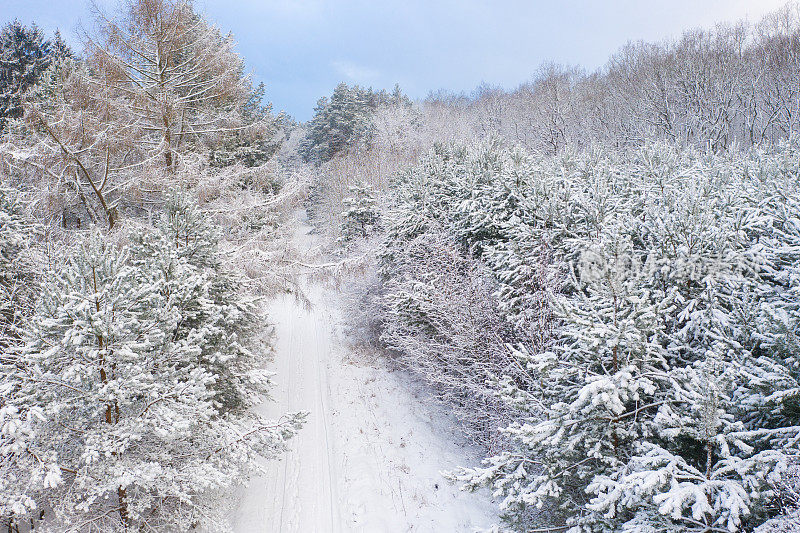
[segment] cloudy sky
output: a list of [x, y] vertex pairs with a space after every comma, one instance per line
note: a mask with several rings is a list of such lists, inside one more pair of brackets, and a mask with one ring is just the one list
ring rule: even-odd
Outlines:
[[[339, 81], [389, 89], [397, 82], [412, 97], [420, 98], [437, 89], [469, 92], [482, 82], [512, 88], [527, 80], [544, 60], [581, 65], [592, 70], [603, 66], [611, 53], [630, 40], [659, 40], [678, 36], [682, 30], [697, 27], [711, 27], [718, 22], [753, 21], [784, 4], [783, 0], [364, 0], [195, 0], [196, 7], [224, 30], [233, 32], [255, 80], [266, 82], [268, 99], [300, 120], [310, 119], [317, 98], [329, 94]], [[0, 24], [17, 18], [24, 23], [35, 21], [50, 33], [58, 26], [69, 42], [77, 43], [76, 30], [80, 21], [90, 24], [86, 0], [0, 0]], [[99, 0], [113, 9], [116, 0]]]

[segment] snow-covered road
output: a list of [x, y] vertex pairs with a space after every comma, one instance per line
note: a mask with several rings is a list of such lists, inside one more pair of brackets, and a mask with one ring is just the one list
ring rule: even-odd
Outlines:
[[[335, 293], [314, 282], [304, 289], [312, 304], [310, 310], [288, 294], [275, 300], [268, 311], [276, 329], [276, 353], [272, 368], [276, 373], [273, 401], [262, 405], [265, 414], [275, 417], [288, 411], [309, 411], [306, 427], [290, 442], [291, 449], [282, 460], [270, 463], [268, 475], [254, 479], [240, 496], [234, 518], [235, 533], [347, 532], [472, 531], [490, 526], [497, 519], [486, 494], [464, 494], [443, 480], [439, 472], [463, 464], [473, 464], [478, 458], [478, 451], [459, 443], [446, 412], [421, 400], [422, 393], [408, 375], [354, 362], [341, 328], [341, 313]], [[309, 247], [314, 243], [303, 224], [294, 238], [296, 248]]]

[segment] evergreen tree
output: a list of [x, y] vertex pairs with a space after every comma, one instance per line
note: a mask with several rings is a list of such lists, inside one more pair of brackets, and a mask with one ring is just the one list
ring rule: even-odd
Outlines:
[[[468, 148], [439, 146], [419, 165], [399, 177], [383, 255], [385, 338], [416, 371], [442, 378], [454, 364], [429, 365], [412, 342], [396, 342], [398, 330], [413, 338], [424, 330], [445, 332], [441, 317], [458, 317], [447, 300], [434, 296], [428, 280], [436, 279], [436, 269], [414, 243], [442, 242], [441, 229], [464, 246], [461, 252], [484, 261], [498, 284], [498, 307], [515, 328], [503, 331], [503, 339], [513, 346], [518, 363], [504, 367], [501, 357], [484, 367], [498, 396], [517, 420], [501, 431], [507, 445], [480, 468], [464, 469], [453, 474], [468, 487], [491, 486], [508, 524], [520, 531], [546, 526], [578, 532], [601, 531], [750, 531], [780, 510], [776, 489], [798, 451], [797, 306], [797, 204], [796, 151], [791, 147], [735, 159], [716, 158], [659, 145], [617, 156], [595, 151], [534, 159], [494, 142]], [[439, 354], [459, 345], [457, 336], [430, 336]], [[451, 292], [442, 280], [434, 286]]]
[[365, 237], [376, 230], [376, 227], [379, 221], [379, 216], [376, 208], [377, 204], [374, 191], [370, 185], [361, 184], [348, 187], [351, 196], [342, 200], [346, 209], [342, 214], [342, 239], [345, 241], [353, 239], [355, 237]]
[[320, 163], [329, 159], [328, 155], [329, 151], [326, 133], [329, 111], [328, 113], [329, 102], [327, 97], [322, 97], [317, 101], [314, 111], [314, 115], [311, 121], [307, 125], [307, 132], [300, 145], [300, 152], [303, 158], [307, 162], [313, 162]]
[[[218, 530], [226, 517], [219, 516], [212, 494], [241, 482], [257, 467], [255, 456], [271, 457], [284, 449], [284, 441], [298, 430], [302, 417], [290, 415], [286, 421], [268, 422], [255, 415], [228, 410], [229, 403], [244, 401], [228, 395], [244, 391], [244, 384], [263, 383], [258, 372], [242, 377], [243, 347], [238, 344], [247, 306], [233, 297], [227, 282], [215, 279], [216, 249], [209, 235], [192, 233], [195, 212], [174, 213], [166, 218], [161, 242], [152, 242], [149, 268], [129, 259], [129, 253], [103, 244], [97, 236], [80, 245], [61, 269], [52, 272], [28, 331], [24, 348], [2, 383], [5, 403], [0, 410], [0, 448], [3, 452], [3, 478], [12, 482], [0, 485], [0, 509], [14, 522], [47, 513], [51, 524], [91, 524], [93, 529], [110, 531], [146, 525], [155, 529], [187, 530], [199, 524]], [[252, 400], [259, 391], [250, 387], [246, 399]]]
[[59, 30], [56, 30], [50, 48], [51, 61], [59, 61], [67, 59], [74, 59], [75, 55], [74, 53], [64, 40]]
[[0, 188], [0, 348], [3, 352], [19, 339], [25, 316], [30, 313], [37, 283], [36, 268], [32, 257], [27, 253], [31, 245], [34, 229], [34, 225], [24, 214], [16, 192], [6, 188]]
[[25, 91], [32, 87], [51, 62], [50, 51], [51, 44], [44, 36], [40, 29], [34, 24], [30, 27], [23, 26], [19, 21], [15, 20], [4, 27], [0, 33], [0, 130], [4, 127], [5, 121], [12, 118], [18, 118], [22, 116], [22, 97]]
[[199, 348], [198, 363], [216, 378], [213, 385], [215, 406], [222, 412], [234, 411], [239, 412], [259, 401], [269, 385], [268, 373], [257, 369], [258, 356], [248, 348], [255, 342], [254, 334], [265, 319], [259, 312], [255, 300], [241, 296], [240, 281], [223, 265], [218, 247], [218, 236], [194, 202], [184, 193], [172, 192], [167, 197], [164, 214], [156, 232], [139, 232], [133, 236], [132, 263], [150, 275], [160, 285], [165, 304], [183, 317], [170, 334], [172, 338], [185, 341]]
[[28, 253], [32, 242], [34, 227], [23, 213], [17, 194], [12, 189], [0, 188], [0, 521], [9, 520], [11, 516], [24, 515], [36, 504], [33, 499], [19, 493], [19, 484], [25, 481], [21, 466], [18, 462], [18, 454], [30, 429], [31, 416], [40, 415], [39, 411], [23, 413], [10, 399], [15, 386], [11, 377], [18, 368], [19, 347], [27, 321], [31, 313], [38, 282], [38, 268]]
[[256, 125], [260, 125], [259, 135], [254, 136], [246, 134], [246, 130], [238, 131], [222, 146], [212, 149], [210, 156], [210, 164], [214, 167], [224, 167], [239, 163], [246, 167], [250, 168], [262, 165], [268, 162], [280, 148], [281, 140], [277, 134], [277, 129], [286, 121], [286, 117], [283, 113], [277, 117], [273, 117], [271, 103], [264, 104], [263, 100], [266, 90], [263, 82], [257, 85], [243, 104], [241, 110], [243, 121], [252, 128]]
[[371, 89], [365, 89], [357, 85], [351, 87], [341, 82], [334, 90], [330, 98], [324, 97], [318, 100], [313, 117], [307, 125], [307, 133], [301, 144], [300, 152], [306, 162], [321, 164], [331, 159], [337, 154], [342, 153], [359, 145], [370, 145], [373, 133], [372, 116], [379, 107], [391, 105], [408, 105], [410, 104], [397, 85], [391, 97], [384, 91], [375, 92]]

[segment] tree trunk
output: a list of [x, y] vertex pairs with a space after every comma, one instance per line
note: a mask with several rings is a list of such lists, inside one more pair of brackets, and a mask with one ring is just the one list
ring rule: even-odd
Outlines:
[[126, 491], [123, 487], [118, 487], [117, 492], [119, 504], [119, 510], [120, 516], [124, 525], [127, 530], [130, 525], [130, 521], [128, 513], [127, 502], [127, 496]]
[[[125, 489], [120, 486], [117, 489], [120, 517], [126, 529], [129, 527], [129, 517], [127, 505], [127, 497]], [[105, 422], [110, 425], [114, 425], [119, 422], [120, 417], [119, 406], [116, 401], [106, 403], [105, 416]], [[106, 360], [102, 356], [99, 361], [100, 365], [100, 373], [101, 381], [105, 386], [108, 382], [108, 376], [105, 367]], [[97, 335], [97, 342], [101, 353], [105, 346], [103, 335]], [[94, 293], [97, 294], [97, 286], [96, 271], [94, 267], [92, 269]], [[95, 299], [95, 308], [98, 313], [100, 310], [100, 305], [99, 300]]]

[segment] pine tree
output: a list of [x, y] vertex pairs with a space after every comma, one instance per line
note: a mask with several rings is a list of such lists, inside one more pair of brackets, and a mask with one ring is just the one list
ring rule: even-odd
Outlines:
[[325, 130], [328, 119], [327, 118], [329, 102], [327, 97], [322, 97], [317, 101], [314, 111], [314, 115], [311, 121], [306, 125], [307, 131], [305, 137], [302, 139], [299, 150], [301, 155], [306, 162], [314, 162], [318, 164], [328, 159], [327, 155], [329, 152]]
[[24, 214], [16, 192], [2, 187], [0, 191], [0, 522], [11, 521], [13, 516], [26, 515], [35, 504], [33, 499], [18, 493], [19, 484], [26, 479], [17, 457], [30, 431], [30, 417], [40, 415], [39, 411], [21, 412], [11, 399], [16, 384], [11, 377], [17, 369], [20, 345], [25, 327], [30, 316], [38, 283], [38, 267], [28, 253], [32, 245], [35, 227]]
[[19, 21], [15, 20], [4, 27], [0, 33], [0, 130], [2, 130], [6, 121], [12, 118], [18, 118], [22, 116], [22, 100], [24, 92], [34, 85], [39, 77], [49, 65], [51, 61], [50, 52], [50, 42], [45, 39], [40, 29], [34, 24], [30, 27], [23, 26]]
[[225, 167], [238, 163], [249, 168], [263, 165], [269, 161], [281, 147], [281, 141], [277, 134], [278, 128], [283, 125], [286, 118], [285, 114], [280, 114], [276, 117], [272, 117], [272, 104], [262, 102], [266, 92], [265, 84], [261, 82], [252, 90], [241, 108], [243, 122], [251, 127], [257, 124], [261, 125], [257, 136], [250, 135], [243, 129], [237, 132], [222, 146], [213, 148], [210, 154], [210, 164], [214, 167]]
[[37, 268], [32, 257], [28, 254], [33, 239], [34, 225], [24, 214], [17, 193], [10, 189], [0, 187], [0, 348], [3, 352], [20, 337], [25, 316], [30, 312], [37, 282]]
[[[29, 482], [19, 487], [23, 491], [31, 485], [41, 491], [58, 486], [68, 490], [58, 496], [47, 493], [42, 496], [61, 518], [74, 510], [91, 515], [108, 506], [108, 497], [113, 495], [114, 520], [127, 525], [146, 509], [129, 501], [128, 493], [148, 492], [146, 486], [158, 476], [151, 467], [154, 451], [135, 443], [154, 439], [161, 447], [168, 432], [183, 425], [186, 429], [208, 417], [205, 387], [212, 377], [195, 371], [187, 364], [193, 351], [189, 346], [170, 345], [159, 325], [160, 320], [176, 321], [178, 316], [157, 316], [160, 305], [150, 285], [139, 281], [135, 272], [124, 265], [125, 257], [102, 245], [97, 237], [73, 255], [62, 272], [54, 273], [32, 324], [20, 365], [17, 388], [12, 397], [21, 410], [26, 407], [40, 409], [43, 417], [33, 425], [30, 440], [20, 455], [28, 454], [41, 464], [32, 463]], [[132, 473], [142, 468], [143, 479], [133, 482]], [[43, 479], [39, 470], [46, 465], [48, 473]], [[172, 429], [163, 425], [170, 417]], [[60, 473], [72, 474], [66, 480]]]
[[[236, 341], [236, 332], [224, 330], [235, 319], [214, 317], [202, 327], [192, 327], [198, 309], [181, 304], [195, 294], [202, 307], [216, 279], [188, 267], [191, 261], [214, 263], [214, 251], [201, 239], [182, 234], [184, 247], [172, 247], [174, 275], [159, 275], [128, 260], [128, 252], [104, 245], [97, 236], [84, 243], [71, 255], [62, 269], [52, 272], [26, 337], [25, 347], [6, 382], [2, 440], [3, 452], [14, 455], [8, 466], [17, 482], [4, 488], [2, 507], [16, 520], [44, 510], [54, 524], [92, 524], [92, 528], [112, 531], [146, 524], [157, 529], [187, 530], [201, 523], [216, 530], [225, 519], [216, 512], [212, 492], [230, 488], [258, 468], [253, 459], [258, 456], [272, 457], [284, 448], [284, 442], [299, 428], [300, 418], [292, 415], [286, 421], [268, 422], [249, 414], [222, 413], [219, 385], [226, 378], [213, 372], [226, 362], [223, 352], [237, 349], [220, 344]], [[221, 354], [217, 360], [206, 365], [205, 354]]]
[[75, 59], [75, 55], [71, 48], [67, 44], [64, 40], [59, 30], [56, 30], [50, 48], [51, 61], [61, 61], [67, 59]]
[[[515, 328], [502, 334], [515, 349], [517, 365], [489, 365], [489, 381], [515, 421], [502, 430], [503, 452], [488, 457], [483, 466], [453, 473], [468, 489], [490, 485], [508, 524], [520, 531], [549, 526], [572, 531], [749, 531], [778, 511], [777, 487], [798, 453], [796, 303], [797, 202], [796, 151], [790, 147], [737, 159], [718, 158], [656, 145], [634, 153], [611, 155], [596, 151], [532, 159], [494, 142], [468, 148], [439, 146], [419, 165], [397, 178], [395, 204], [382, 257], [385, 288], [385, 333], [401, 359], [429, 375], [438, 371], [414, 354], [420, 347], [395, 341], [395, 330], [417, 337], [432, 317], [458, 317], [427, 283], [437, 273], [425, 271], [425, 254], [408, 242], [443, 241], [442, 229], [488, 267], [499, 284], [497, 306]], [[440, 335], [441, 354], [458, 339]]]
[[374, 191], [371, 186], [363, 184], [358, 184], [348, 188], [351, 195], [342, 201], [346, 209], [341, 215], [343, 220], [342, 225], [342, 238], [345, 242], [356, 237], [365, 237], [376, 230], [379, 218], [376, 208], [377, 204]]
[[307, 125], [307, 133], [301, 144], [300, 152], [304, 160], [318, 165], [327, 162], [336, 155], [359, 146], [369, 146], [373, 139], [374, 127], [372, 121], [373, 114], [380, 107], [391, 105], [409, 105], [410, 101], [402, 93], [397, 86], [391, 97], [384, 91], [375, 92], [371, 89], [366, 89], [356, 85], [351, 87], [341, 82], [334, 90], [330, 98], [324, 97], [319, 99], [314, 110], [314, 115]]
[[165, 304], [173, 308], [183, 317], [171, 334], [173, 338], [189, 342], [200, 349], [198, 360], [202, 367], [215, 376], [215, 404], [220, 411], [241, 411], [258, 401], [269, 385], [268, 373], [257, 368], [258, 357], [247, 347], [254, 342], [254, 333], [264, 320], [258, 311], [256, 302], [241, 295], [240, 281], [224, 267], [218, 247], [218, 235], [197, 206], [186, 193], [172, 192], [167, 196], [163, 216], [156, 232], [141, 232], [133, 236], [132, 263], [150, 274], [161, 286]]

